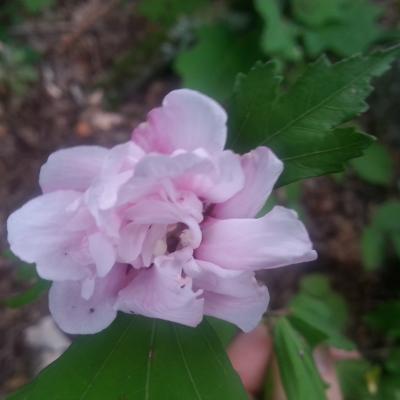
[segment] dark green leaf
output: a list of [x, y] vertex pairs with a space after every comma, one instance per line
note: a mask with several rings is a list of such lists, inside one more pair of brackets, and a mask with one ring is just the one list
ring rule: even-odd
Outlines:
[[192, 48], [179, 54], [175, 62], [175, 69], [182, 78], [184, 87], [195, 89], [207, 94], [221, 101], [227, 100], [232, 94], [232, 90], [237, 74], [249, 69], [259, 55], [253, 31], [249, 33], [237, 32], [223, 25], [206, 26], [201, 28], [198, 32], [198, 39], [196, 45]]
[[321, 400], [326, 399], [324, 384], [317, 370], [308, 346], [286, 318], [279, 319], [274, 327], [274, 344], [281, 378], [288, 400], [308, 400], [315, 399]]
[[400, 201], [388, 201], [379, 207], [373, 219], [372, 223], [374, 227], [388, 233], [393, 232], [400, 232], [400, 227], [399, 223], [400, 217]]
[[138, 10], [142, 15], [155, 22], [159, 22], [168, 26], [172, 25], [177, 22], [180, 17], [192, 14], [202, 7], [208, 4], [208, 0], [142, 0], [139, 5]]
[[359, 176], [367, 182], [379, 185], [390, 185], [393, 179], [394, 173], [394, 164], [391, 155], [384, 146], [376, 142], [366, 149], [363, 156], [352, 160], [352, 165]]
[[280, 8], [280, 0], [255, 0], [255, 5], [256, 9], [265, 22], [265, 26], [261, 40], [261, 46], [266, 54], [281, 59], [292, 61], [298, 61], [302, 56], [300, 48], [296, 42], [297, 30], [294, 25], [283, 17]]
[[[307, 69], [294, 85], [287, 90], [278, 92], [281, 79], [273, 63], [256, 64], [248, 75], [239, 77], [235, 90], [232, 112], [231, 142], [236, 150], [247, 151], [261, 144], [271, 147], [285, 163], [285, 171], [279, 184], [286, 184], [299, 179], [340, 171], [347, 160], [361, 155], [363, 150], [372, 142], [370, 137], [351, 128], [336, 128], [340, 125], [359, 115], [367, 109], [365, 99], [370, 93], [372, 89], [370, 82], [373, 77], [380, 75], [388, 69], [391, 63], [400, 53], [399, 46], [387, 50], [377, 52], [365, 57], [357, 56], [332, 65], [326, 58], [322, 58]], [[251, 98], [249, 93], [255, 93]]]
[[346, 0], [291, 0], [294, 17], [306, 25], [315, 26], [319, 26], [334, 21], [339, 21], [343, 14], [343, 6], [346, 2]]
[[230, 344], [237, 333], [238, 332], [238, 328], [234, 325], [225, 321], [215, 318], [211, 317], [207, 317], [207, 319], [209, 323], [219, 338], [222, 344], [226, 347]]
[[325, 342], [335, 347], [349, 350], [354, 348], [353, 344], [343, 333], [346, 327], [348, 318], [346, 304], [341, 296], [332, 290], [326, 277], [319, 275], [312, 275], [303, 279], [300, 292], [292, 301], [290, 305], [291, 314], [290, 319], [293, 325], [300, 331], [313, 348], [321, 342]]
[[383, 264], [385, 257], [385, 237], [382, 231], [373, 227], [367, 227], [362, 231], [361, 245], [361, 249], [363, 264], [366, 270], [369, 271], [375, 270]]
[[238, 376], [233, 369], [218, 338], [206, 320], [196, 329], [181, 326], [162, 321], [133, 316], [123, 315], [118, 318], [110, 328], [98, 334], [81, 337], [75, 341], [63, 356], [45, 370], [30, 384], [17, 393], [9, 397], [8, 400], [140, 400], [163, 400], [167, 399], [182, 400], [211, 400], [215, 399], [246, 400], [247, 398]]
[[369, 326], [384, 333], [388, 336], [394, 338], [400, 338], [400, 320], [398, 317], [400, 314], [400, 300], [391, 300], [377, 307], [374, 311], [367, 315], [366, 320]]
[[381, 12], [380, 7], [367, 0], [352, 0], [346, 2], [346, 7], [342, 10], [340, 20], [334, 23], [326, 24], [317, 28], [305, 30], [303, 34], [306, 51], [311, 57], [315, 57], [326, 51], [331, 51], [341, 57], [347, 57], [359, 53], [367, 51], [382, 35], [381, 30], [378, 24], [378, 18]]
[[378, 399], [369, 392], [367, 379], [369, 370], [371, 372], [372, 367], [369, 363], [363, 360], [351, 360], [347, 361], [341, 361], [337, 363], [336, 368], [337, 373], [340, 384], [345, 400], [367, 400]]

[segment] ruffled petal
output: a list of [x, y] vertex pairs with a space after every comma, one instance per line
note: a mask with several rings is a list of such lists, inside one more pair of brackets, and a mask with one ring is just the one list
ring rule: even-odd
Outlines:
[[204, 313], [230, 322], [236, 325], [241, 329], [248, 332], [257, 326], [266, 310], [268, 305], [269, 299], [267, 288], [257, 282], [253, 271], [237, 271], [225, 269], [211, 263], [197, 260], [193, 260], [185, 264], [184, 269], [185, 273], [192, 278], [194, 287], [200, 288], [204, 291], [203, 295], [204, 299]]
[[108, 326], [115, 319], [117, 312], [114, 306], [117, 294], [123, 284], [125, 275], [125, 265], [119, 265], [114, 267], [107, 277], [96, 279], [94, 293], [90, 298], [86, 300], [81, 295], [81, 282], [54, 282], [49, 293], [49, 306], [51, 314], [60, 328], [65, 332], [71, 334], [91, 334], [99, 332]]
[[123, 227], [120, 232], [120, 237], [118, 243], [118, 247], [117, 252], [119, 261], [128, 263], [132, 264], [136, 260], [140, 254], [142, 250], [144, 241], [146, 237], [149, 227], [148, 225], [142, 225], [131, 223]]
[[203, 238], [201, 246], [196, 251], [196, 258], [214, 263], [224, 268], [242, 270], [258, 270], [277, 267], [314, 260], [317, 256], [313, 249], [307, 231], [295, 212], [283, 207], [278, 206], [263, 217], [258, 219], [240, 219], [212, 220], [203, 226]]
[[89, 244], [89, 250], [97, 270], [97, 274], [99, 277], [103, 277], [107, 275], [110, 271], [116, 261], [116, 252], [112, 244], [106, 237], [106, 236], [99, 232], [97, 232], [89, 236], [88, 240]]
[[77, 212], [78, 203], [80, 198], [80, 194], [72, 191], [59, 191], [40, 196], [33, 199], [28, 202], [9, 216], [7, 223], [8, 239], [12, 251], [23, 260], [30, 263], [36, 262], [38, 257], [48, 252], [48, 250], [58, 246], [70, 238], [71, 234], [69, 230], [65, 229]]
[[223, 108], [212, 99], [198, 92], [187, 89], [181, 89], [170, 92], [163, 100], [162, 107], [154, 109], [149, 113], [147, 122], [141, 124], [134, 130], [132, 138], [138, 144], [147, 152], [157, 152], [167, 154], [171, 153], [178, 149], [190, 151], [201, 147], [211, 153], [215, 153], [223, 150], [226, 141], [227, 129], [226, 124], [227, 116]]
[[158, 318], [175, 322], [190, 326], [195, 326], [199, 324], [203, 315], [203, 299], [199, 299], [200, 291], [193, 291], [190, 279], [182, 277], [182, 261], [178, 259], [176, 255], [162, 257], [158, 257], [155, 261], [153, 267], [138, 270], [136, 275], [133, 280], [127, 287], [120, 291], [118, 299], [118, 309], [128, 313], [134, 313], [154, 318]]
[[60, 190], [74, 190], [82, 192], [85, 191], [100, 172], [104, 161], [108, 154], [109, 150], [99, 146], [78, 146], [70, 148], [59, 150], [51, 154], [45, 164], [41, 167], [39, 179], [40, 185], [44, 193]]
[[241, 162], [245, 177], [245, 182], [242, 190], [225, 202], [217, 204], [213, 209], [212, 215], [219, 219], [236, 218], [248, 218], [255, 217], [262, 208], [269, 196], [275, 184], [283, 169], [283, 164], [275, 155], [271, 150], [265, 147], [259, 147], [243, 156]]
[[212, 159], [213, 164], [213, 168], [206, 173], [193, 171], [192, 173], [180, 176], [176, 181], [178, 187], [185, 190], [193, 191], [201, 198], [211, 203], [218, 203], [226, 201], [237, 193], [243, 188], [245, 179], [239, 156], [231, 151], [227, 150], [220, 153]]

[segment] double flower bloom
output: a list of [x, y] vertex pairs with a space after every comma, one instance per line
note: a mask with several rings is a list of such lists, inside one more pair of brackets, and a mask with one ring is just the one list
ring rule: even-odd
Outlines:
[[95, 333], [107, 327], [120, 311], [168, 320], [191, 326], [199, 324], [205, 314], [232, 322], [247, 332], [257, 325], [267, 307], [269, 298], [267, 288], [256, 281], [255, 271], [313, 260], [316, 256], [305, 228], [294, 211], [278, 206], [261, 218], [255, 218], [269, 196], [283, 168], [282, 162], [267, 147], [260, 147], [242, 156], [224, 149], [227, 133], [225, 112], [214, 100], [194, 91], [184, 89], [171, 92], [165, 98], [161, 107], [150, 111], [147, 122], [139, 125], [133, 132], [132, 141], [108, 149], [97, 146], [82, 146], [56, 151], [43, 166], [40, 173], [40, 184], [43, 194], [27, 203], [10, 216], [8, 222], [8, 238], [13, 252], [25, 261], [35, 264], [41, 278], [53, 281], [49, 296], [50, 311], [59, 326], [68, 333]]

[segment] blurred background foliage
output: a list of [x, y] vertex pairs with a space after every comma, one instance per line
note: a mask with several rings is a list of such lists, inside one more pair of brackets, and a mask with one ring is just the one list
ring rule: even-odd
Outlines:
[[[51, 150], [72, 144], [95, 143], [110, 145], [126, 139], [132, 126], [144, 117], [146, 111], [159, 102], [165, 92], [179, 85], [199, 90], [217, 99], [229, 108], [237, 74], [248, 71], [257, 60], [275, 60], [288, 86], [302, 73], [307, 63], [314, 61], [324, 54], [334, 61], [398, 42], [400, 38], [400, 3], [395, 1], [351, 0], [167, 0], [117, 1], [5, 0], [0, 5], [0, 160], [2, 223], [10, 211], [38, 191], [34, 185], [39, 167]], [[338, 374], [346, 400], [373, 399], [400, 399], [400, 115], [400, 63], [387, 75], [376, 82], [377, 90], [370, 98], [371, 109], [365, 117], [353, 122], [377, 136], [377, 140], [362, 157], [352, 161], [345, 173], [288, 185], [276, 190], [264, 212], [274, 204], [282, 204], [296, 209], [306, 221], [321, 257], [317, 263], [291, 279], [289, 273], [283, 280], [277, 271], [263, 277], [271, 288], [274, 310], [284, 310], [284, 318], [271, 313], [266, 319], [275, 329], [276, 350], [288, 357], [279, 361], [282, 379], [290, 400], [295, 399], [288, 388], [293, 378], [289, 361], [297, 364], [299, 347], [306, 349], [306, 359], [318, 345], [359, 350], [362, 358], [338, 363]], [[35, 275], [29, 274], [26, 266], [22, 265], [9, 254], [4, 253], [0, 264], [2, 277], [13, 282], [0, 288], [4, 307], [15, 308], [39, 299], [48, 287]], [[17, 364], [23, 356], [8, 356], [15, 365], [0, 373], [0, 393], [11, 390], [23, 382], [12, 383], [16, 376], [29, 374]], [[0, 325], [0, 337], [6, 337], [17, 317], [19, 327], [31, 322], [22, 311]], [[299, 370], [306, 368], [305, 381], [315, 372], [312, 364], [300, 363]], [[306, 384], [298, 389], [308, 393]]]

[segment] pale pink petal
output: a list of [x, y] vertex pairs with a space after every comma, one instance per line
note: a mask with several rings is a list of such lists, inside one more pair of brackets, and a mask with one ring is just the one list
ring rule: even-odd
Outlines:
[[131, 141], [129, 142], [123, 143], [115, 146], [109, 150], [108, 154], [105, 160], [101, 171], [102, 175], [112, 176], [119, 173], [133, 170], [140, 159], [142, 159], [145, 155], [144, 151], [141, 148]]
[[181, 261], [172, 256], [166, 257], [158, 257], [151, 268], [143, 269], [138, 270], [136, 276], [133, 280], [127, 287], [120, 291], [118, 299], [118, 309], [128, 313], [133, 313], [175, 322], [190, 326], [195, 326], [199, 324], [203, 315], [203, 300], [198, 297], [202, 293], [193, 291], [190, 279], [186, 279], [182, 278], [182, 272]]
[[197, 260], [192, 260], [185, 264], [184, 270], [187, 275], [192, 278], [194, 287], [200, 288], [204, 291], [203, 295], [204, 299], [204, 313], [230, 322], [236, 325], [244, 331], [249, 331], [257, 326], [266, 310], [268, 305], [269, 299], [267, 288], [257, 282], [253, 271], [241, 271], [225, 269], [211, 263]]
[[149, 227], [148, 225], [142, 225], [131, 223], [123, 227], [120, 232], [120, 236], [117, 250], [119, 261], [129, 263], [133, 263], [141, 253], [144, 241], [146, 237]]
[[115, 319], [117, 312], [114, 306], [117, 294], [124, 282], [126, 266], [122, 265], [116, 265], [110, 273], [110, 274], [103, 278], [98, 278], [95, 283], [95, 287], [93, 295], [87, 300], [83, 299], [81, 295], [81, 284], [78, 282], [54, 282], [49, 293], [49, 307], [52, 315], [59, 327], [68, 334], [91, 334], [96, 333], [104, 329]]
[[149, 267], [152, 263], [155, 256], [162, 255], [166, 253], [167, 249], [167, 244], [165, 239], [167, 232], [167, 225], [163, 224], [154, 224], [150, 226], [150, 227], [146, 235], [142, 248], [141, 256], [142, 262], [145, 267]]
[[227, 116], [222, 107], [212, 99], [198, 92], [187, 89], [181, 89], [170, 92], [163, 100], [162, 107], [154, 109], [149, 113], [147, 122], [140, 124], [133, 132], [133, 141], [140, 145], [145, 151], [169, 154], [178, 149], [182, 149], [190, 151], [201, 147], [211, 153], [215, 153], [223, 150], [226, 141], [227, 129], [226, 124]]
[[68, 190], [85, 191], [100, 172], [104, 161], [108, 153], [108, 149], [98, 146], [78, 146], [70, 148], [59, 150], [50, 155], [47, 162], [42, 167], [40, 173], [39, 182], [43, 192], [50, 192], [58, 190]]
[[234, 218], [246, 218], [255, 217], [262, 208], [269, 196], [277, 180], [283, 169], [283, 164], [275, 155], [271, 150], [265, 147], [260, 147], [246, 154], [242, 158], [242, 166], [245, 177], [245, 183], [243, 189], [224, 203], [216, 204], [212, 211], [212, 215], [219, 219]]
[[88, 272], [87, 266], [79, 261], [85, 256], [79, 254], [81, 249], [75, 244], [66, 244], [64, 243], [55, 249], [48, 249], [46, 253], [37, 257], [36, 262], [36, 266], [39, 276], [44, 279], [57, 281], [74, 280], [79, 280], [84, 278], [87, 276]]
[[104, 234], [98, 232], [89, 236], [88, 240], [89, 244], [89, 250], [97, 270], [97, 274], [99, 277], [103, 277], [107, 275], [115, 263], [116, 261], [116, 252], [113, 245], [110, 241]]
[[201, 198], [211, 203], [218, 203], [226, 201], [240, 191], [244, 185], [244, 176], [239, 156], [228, 150], [220, 153], [212, 160], [214, 168], [206, 173], [202, 171], [198, 173], [195, 171], [183, 175], [176, 180], [177, 186], [182, 189], [193, 191]]
[[264, 313], [266, 312], [269, 300], [269, 295], [266, 286], [259, 286], [252, 294], [247, 297], [241, 297], [222, 295], [217, 293], [209, 292], [204, 292], [204, 314], [228, 321], [236, 325], [245, 332], [248, 332], [255, 328], [260, 322]]
[[36, 261], [37, 257], [46, 253], [49, 248], [56, 247], [70, 237], [69, 232], [59, 228], [67, 226], [66, 225], [76, 213], [76, 208], [72, 207], [80, 197], [79, 193], [71, 191], [61, 191], [47, 194], [34, 198], [10, 215], [7, 222], [8, 238], [12, 252], [23, 260], [31, 263]]
[[203, 240], [201, 245], [196, 251], [196, 258], [214, 263], [225, 268], [243, 270], [258, 270], [277, 267], [314, 260], [317, 256], [304, 226], [298, 218], [296, 213], [286, 208], [277, 206], [270, 212], [260, 219], [240, 219], [212, 220], [203, 226]]

